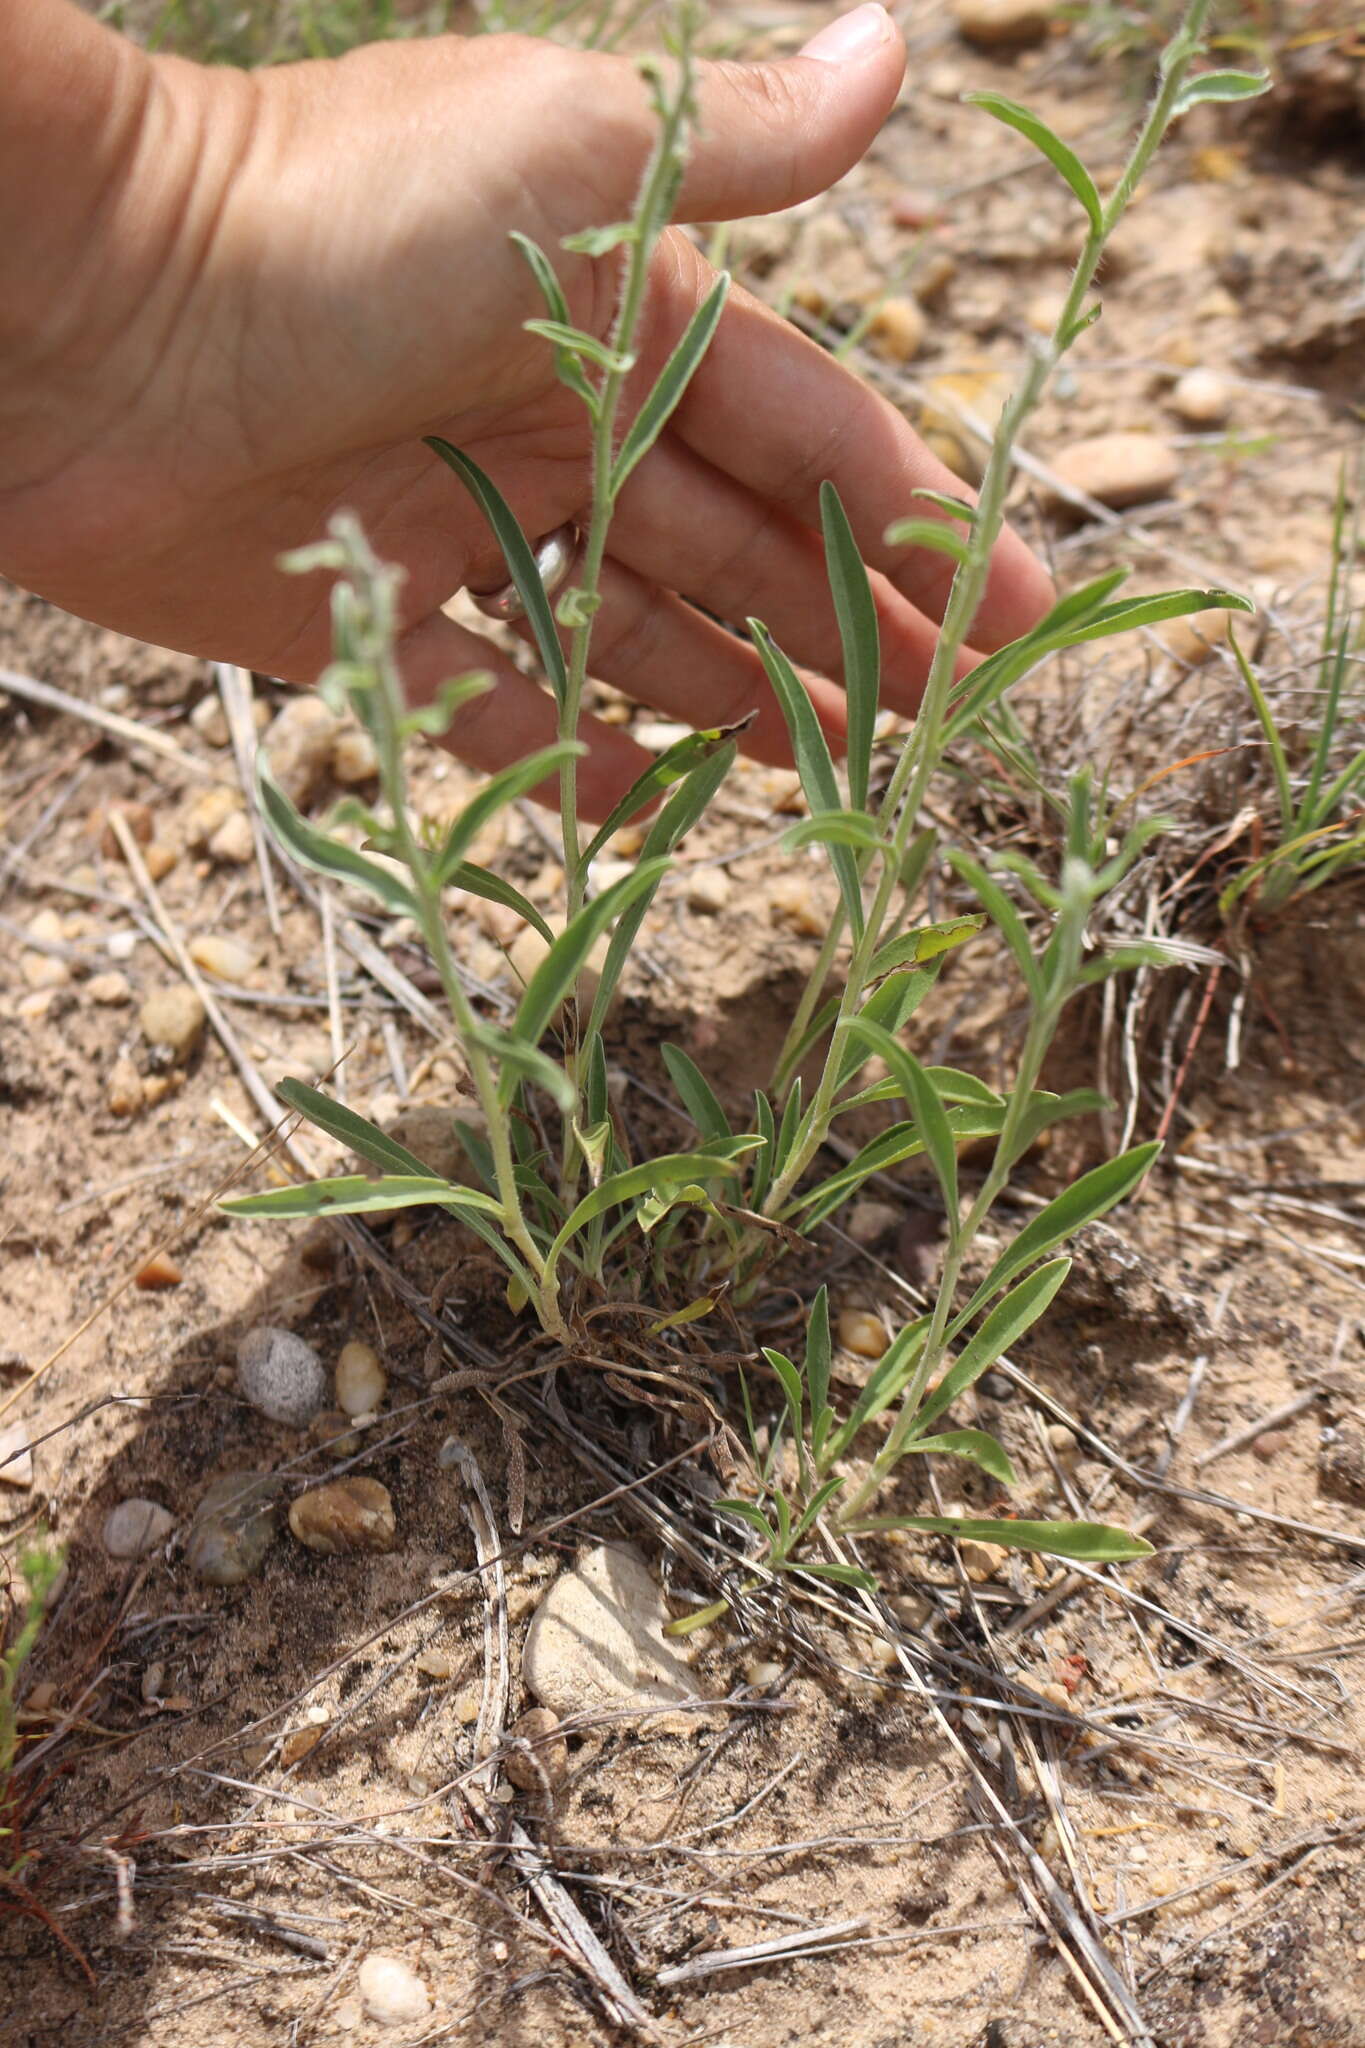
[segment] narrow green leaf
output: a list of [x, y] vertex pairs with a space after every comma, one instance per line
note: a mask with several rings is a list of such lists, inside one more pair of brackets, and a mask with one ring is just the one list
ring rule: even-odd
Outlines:
[[1086, 1115], [1101, 1114], [1113, 1106], [1107, 1097], [1092, 1089], [1079, 1089], [1056, 1095], [1040, 1092], [1033, 1097], [1021, 1123], [1013, 1155], [1005, 1164], [1012, 1165], [1028, 1151], [1042, 1131], [1063, 1120]]
[[906, 1446], [908, 1452], [923, 1453], [940, 1453], [962, 1457], [975, 1463], [1004, 1485], [1015, 1485], [1017, 1476], [1005, 1449], [992, 1434], [972, 1429], [962, 1429], [919, 1439]]
[[[525, 258], [539, 287], [551, 319], [566, 325], [570, 323], [570, 311], [560, 283], [546, 252], [530, 238], [514, 229], [509, 237]], [[556, 372], [560, 379], [583, 399], [595, 416], [599, 405], [598, 395], [584, 374], [581, 363], [567, 349], [555, 349]]]
[[1041, 992], [1041, 973], [1021, 915], [1005, 892], [976, 861], [959, 849], [950, 849], [948, 856], [951, 866], [975, 893], [1006, 940], [1030, 996], [1036, 1000]]
[[806, 1560], [799, 1560], [785, 1568], [857, 1590], [873, 1592], [877, 1591], [877, 1580], [872, 1573], [860, 1567], [834, 1562]]
[[[858, 1014], [862, 1021], [878, 1025], [893, 1034], [901, 1030], [936, 982], [942, 965], [941, 959], [932, 959], [916, 968], [894, 973], [880, 983]], [[838, 1074], [838, 1087], [845, 1086], [865, 1063], [869, 1054], [851, 1035], [845, 1041]]]
[[934, 1392], [926, 1397], [916, 1412], [910, 1440], [919, 1439], [932, 1421], [942, 1414], [1038, 1320], [1052, 1302], [1070, 1270], [1070, 1259], [1060, 1258], [1040, 1268], [1019, 1283], [993, 1309], [959, 1355]]
[[790, 1090], [784, 1109], [774, 1148], [774, 1171], [779, 1174], [783, 1171], [792, 1152], [801, 1126], [803, 1097], [803, 1087], [801, 1077], [797, 1075]]
[[685, 1638], [713, 1624], [730, 1611], [731, 1602], [727, 1599], [722, 1598], [688, 1615], [676, 1618], [663, 1625], [662, 1633], [669, 1638]]
[[570, 993], [598, 937], [634, 898], [656, 885], [668, 866], [666, 860], [642, 861], [635, 869], [585, 905], [553, 943], [548, 954], [534, 972], [521, 999], [513, 1028], [517, 1037], [536, 1045], [566, 996]]
[[918, 487], [909, 494], [912, 498], [921, 499], [933, 505], [951, 519], [972, 525], [976, 515], [976, 508], [964, 499], [924, 487]]
[[545, 340], [572, 355], [591, 362], [609, 374], [628, 374], [634, 365], [634, 357], [620, 355], [597, 337], [571, 324], [552, 319], [532, 319], [523, 322], [524, 330]]
[[589, 750], [580, 742], [562, 742], [540, 750], [489, 778], [451, 825], [432, 867], [433, 880], [443, 887], [482, 828], [498, 811], [559, 771], [564, 762]]
[[785, 850], [794, 851], [812, 843], [850, 847], [865, 851], [888, 851], [884, 836], [875, 819], [861, 809], [839, 810], [819, 812], [796, 823], [783, 834], [782, 844]]
[[318, 1128], [376, 1166], [397, 1174], [428, 1177], [430, 1170], [424, 1162], [366, 1118], [300, 1080], [287, 1078], [279, 1082], [276, 1091], [280, 1099]]
[[1002, 95], [991, 92], [979, 91], [963, 95], [964, 103], [980, 107], [1003, 124], [1024, 136], [1053, 164], [1082, 205], [1095, 235], [1102, 234], [1104, 225], [1103, 208], [1094, 182], [1076, 155], [1037, 114]]
[[386, 1176], [376, 1180], [360, 1174], [310, 1182], [261, 1194], [228, 1199], [219, 1204], [225, 1213], [246, 1217], [294, 1218], [367, 1213], [420, 1206], [438, 1206], [458, 1211], [474, 1211], [501, 1216], [500, 1204], [484, 1193], [434, 1177]]
[[751, 1168], [750, 1191], [751, 1204], [757, 1211], [762, 1209], [773, 1178], [776, 1143], [776, 1124], [771, 1106], [765, 1092], [754, 1089], [755, 1121], [761, 1142]]
[[742, 1519], [759, 1532], [767, 1541], [771, 1550], [777, 1547], [776, 1532], [756, 1504], [732, 1497], [721, 1497], [713, 1505], [719, 1510]]
[[510, 1105], [520, 1082], [528, 1082], [544, 1091], [564, 1115], [571, 1115], [577, 1107], [577, 1097], [572, 1081], [559, 1063], [507, 1027], [480, 1021], [468, 1034], [471, 1040], [494, 1058], [500, 1067], [499, 1096], [505, 1107]]
[[665, 364], [655, 384], [625, 434], [612, 471], [610, 489], [614, 497], [638, 463], [653, 446], [684, 395], [713, 338], [724, 308], [731, 279], [724, 271], [695, 313]]
[[1162, 1149], [1156, 1141], [1135, 1147], [1087, 1173], [1035, 1215], [1003, 1251], [958, 1320], [963, 1323], [1028, 1266], [1117, 1205], [1137, 1187]]
[[909, 1051], [879, 1025], [859, 1016], [850, 1023], [850, 1031], [884, 1060], [907, 1103], [935, 1173], [943, 1199], [951, 1239], [955, 1239], [958, 1227], [958, 1183], [955, 1139], [942, 1103], [924, 1069]]
[[739, 1165], [705, 1153], [670, 1154], [629, 1168], [604, 1180], [584, 1197], [572, 1211], [551, 1247], [547, 1263], [551, 1272], [567, 1244], [584, 1226], [611, 1208], [641, 1196], [693, 1181], [700, 1183], [723, 1174], [738, 1174]]
[[829, 1317], [828, 1288], [822, 1284], [812, 1301], [807, 1330], [804, 1368], [812, 1416], [817, 1418], [828, 1405], [833, 1350]]
[[1271, 89], [1272, 79], [1268, 73], [1256, 74], [1231, 70], [1205, 72], [1188, 78], [1177, 92], [1172, 109], [1172, 119], [1177, 118], [1202, 103], [1239, 101], [1262, 95]]
[[847, 770], [851, 803], [859, 812], [866, 807], [880, 691], [880, 648], [877, 615], [868, 574], [835, 486], [828, 480], [821, 485], [820, 504], [827, 575], [840, 632], [847, 711]]
[[927, 549], [945, 554], [962, 565], [971, 557], [969, 540], [941, 521], [908, 518], [894, 522], [887, 527], [884, 538], [888, 547], [913, 547]]
[[815, 1491], [792, 1527], [791, 1538], [793, 1545], [800, 1541], [832, 1498], [843, 1489], [845, 1482], [842, 1477], [837, 1476], [825, 1480]]
[[1129, 1561], [1152, 1555], [1152, 1546], [1140, 1538], [1108, 1525], [1071, 1522], [1039, 1522], [1009, 1519], [997, 1520], [927, 1516], [861, 1518], [846, 1525], [861, 1534], [903, 1529], [919, 1529], [963, 1540], [995, 1543], [999, 1546], [1097, 1564]]
[[928, 1331], [930, 1318], [925, 1316], [902, 1328], [871, 1372], [851, 1412], [827, 1443], [822, 1461], [826, 1466], [842, 1456], [864, 1425], [886, 1410], [899, 1396], [914, 1374]]
[[331, 878], [362, 887], [389, 911], [416, 918], [419, 907], [410, 887], [389, 868], [344, 844], [304, 819], [270, 777], [262, 751], [257, 760], [257, 788], [260, 805], [273, 835], [287, 851], [303, 864]]
[[878, 949], [869, 966], [868, 979], [878, 979], [899, 967], [920, 964], [964, 943], [981, 931], [987, 922], [984, 915], [973, 914], [926, 926], [901, 934]]
[[615, 249], [632, 244], [639, 239], [639, 228], [635, 221], [627, 220], [578, 231], [562, 238], [560, 245], [566, 252], [598, 257], [612, 253]]
[[456, 473], [479, 506], [495, 536], [530, 624], [543, 667], [558, 703], [562, 706], [568, 686], [567, 668], [550, 603], [531, 548], [512, 511], [489, 477], [468, 457], [439, 436], [425, 436], [425, 444]]
[[684, 1106], [704, 1139], [728, 1138], [730, 1127], [725, 1112], [698, 1067], [680, 1047], [670, 1043], [663, 1043], [661, 1051], [667, 1071]]
[[[807, 691], [791, 664], [761, 622], [751, 617], [746, 623], [783, 712], [803, 789], [813, 814], [834, 812], [843, 809], [828, 744]], [[829, 852], [853, 932], [861, 935], [864, 919], [859, 870], [851, 848], [833, 845]]]
[[595, 860], [618, 829], [667, 788], [684, 779], [694, 768], [713, 757], [747, 728], [757, 714], [753, 713], [731, 727], [698, 730], [673, 743], [639, 776], [596, 832], [581, 857], [585, 865]]
[[803, 1433], [804, 1388], [801, 1376], [794, 1364], [784, 1354], [764, 1346], [763, 1354], [782, 1387], [794, 1440], [800, 1447]]
[[460, 860], [443, 879], [443, 886], [455, 888], [514, 910], [551, 945], [556, 935], [539, 910], [513, 885], [492, 871]]

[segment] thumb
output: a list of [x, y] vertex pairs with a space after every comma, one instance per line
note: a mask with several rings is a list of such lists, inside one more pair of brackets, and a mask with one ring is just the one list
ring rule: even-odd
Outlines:
[[886, 8], [872, 0], [826, 23], [794, 58], [762, 63], [715, 62], [698, 66], [698, 118], [694, 144], [674, 218], [686, 221], [716, 221], [775, 211], [824, 191], [847, 172], [866, 151], [894, 104], [906, 66], [903, 37]]

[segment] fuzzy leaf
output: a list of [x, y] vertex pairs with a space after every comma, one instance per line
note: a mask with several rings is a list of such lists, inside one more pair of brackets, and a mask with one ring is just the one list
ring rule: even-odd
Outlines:
[[954, 1326], [960, 1326], [1023, 1270], [1091, 1222], [1107, 1213], [1137, 1187], [1161, 1150], [1160, 1142], [1151, 1142], [1129, 1150], [1085, 1174], [1032, 1218], [1001, 1254]]
[[880, 647], [876, 608], [867, 571], [835, 486], [826, 480], [819, 493], [827, 575], [840, 632], [847, 711], [847, 743], [846, 762], [851, 804], [860, 812], [866, 805], [880, 691]]
[[[828, 813], [843, 810], [828, 743], [804, 684], [761, 622], [751, 617], [746, 623], [783, 712], [801, 782], [812, 813]], [[830, 856], [853, 932], [862, 933], [864, 915], [858, 866], [851, 848], [837, 845], [830, 848]]]
[[996, 1544], [1001, 1546], [1097, 1564], [1130, 1561], [1151, 1555], [1153, 1547], [1142, 1539], [1107, 1525], [1072, 1522], [1039, 1522], [1009, 1519], [995, 1520], [929, 1516], [859, 1518], [848, 1525], [854, 1531], [870, 1533], [900, 1529], [919, 1529], [952, 1537]]
[[964, 94], [964, 103], [980, 107], [1002, 123], [1024, 136], [1053, 164], [1082, 205], [1094, 234], [1101, 235], [1104, 225], [1103, 207], [1093, 180], [1076, 155], [1037, 114], [1002, 95], [983, 91]]
[[731, 280], [727, 273], [721, 273], [712, 289], [695, 313], [665, 364], [655, 384], [625, 434], [612, 471], [610, 489], [615, 496], [638, 463], [653, 446], [684, 395], [713, 338], [725, 304]]
[[916, 1441], [938, 1415], [944, 1412], [1038, 1320], [1051, 1303], [1070, 1270], [1070, 1260], [1061, 1257], [1026, 1277], [995, 1306], [960, 1354], [935, 1391], [924, 1399], [916, 1414], [911, 1440]]
[[425, 442], [458, 476], [481, 509], [499, 545], [534, 636], [539, 656], [558, 703], [563, 705], [568, 685], [567, 667], [554, 620], [553, 611], [530, 546], [513, 513], [489, 477], [468, 457], [439, 436], [426, 436]]

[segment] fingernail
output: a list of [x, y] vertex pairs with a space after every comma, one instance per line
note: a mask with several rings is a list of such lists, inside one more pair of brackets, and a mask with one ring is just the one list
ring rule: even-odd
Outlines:
[[892, 25], [887, 9], [875, 0], [869, 0], [869, 4], [864, 4], [826, 24], [799, 51], [800, 56], [835, 65], [861, 59], [888, 39]]

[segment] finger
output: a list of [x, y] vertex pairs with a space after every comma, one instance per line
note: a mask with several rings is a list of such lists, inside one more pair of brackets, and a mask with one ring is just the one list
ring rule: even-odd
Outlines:
[[[590, 661], [593, 675], [667, 715], [698, 728], [735, 725], [755, 711], [758, 715], [739, 741], [744, 754], [769, 765], [791, 766], [792, 756], [785, 722], [756, 649], [680, 599], [610, 557], [603, 565], [601, 584], [602, 604], [595, 617]], [[820, 677], [803, 677], [834, 751], [843, 752], [846, 727], [845, 701], [841, 689]]]
[[[418, 706], [432, 701], [448, 678], [481, 669], [493, 675], [493, 688], [460, 709], [441, 743], [470, 765], [488, 774], [523, 758], [557, 739], [557, 712], [552, 696], [520, 673], [489, 642], [436, 612], [402, 635], [398, 649], [400, 670], [409, 702]], [[652, 757], [625, 733], [586, 714], [580, 720], [579, 736], [590, 748], [578, 767], [578, 809], [585, 821], [600, 822], [629, 787], [651, 765]], [[558, 783], [549, 783], [533, 792], [542, 803], [552, 806], [558, 803]]]
[[[842, 644], [827, 575], [822, 538], [809, 527], [763, 501], [677, 442], [666, 438], [633, 475], [621, 497], [610, 540], [614, 556], [649, 582], [672, 588], [721, 617], [737, 623], [752, 615], [761, 618], [790, 659], [827, 677], [842, 679]], [[910, 717], [917, 710], [938, 637], [937, 628], [876, 570], [868, 577], [877, 614], [882, 661], [881, 692], [885, 707]]]
[[[921, 612], [940, 617], [954, 570], [951, 559], [931, 549], [888, 548], [883, 537], [890, 523], [907, 516], [936, 517], [932, 507], [912, 495], [923, 487], [972, 500], [975, 494], [931, 455], [898, 412], [873, 390], [751, 295], [734, 288], [711, 345], [672, 419], [670, 432], [757, 497], [815, 529], [819, 524], [819, 487], [828, 478], [837, 488], [863, 555]], [[970, 633], [974, 645], [990, 651], [1028, 630], [1055, 600], [1050, 577], [1019, 537], [1006, 527], [994, 551], [987, 588]], [[714, 281], [709, 265], [683, 235], [670, 235], [656, 267], [652, 326], [638, 375], [643, 386]]]

